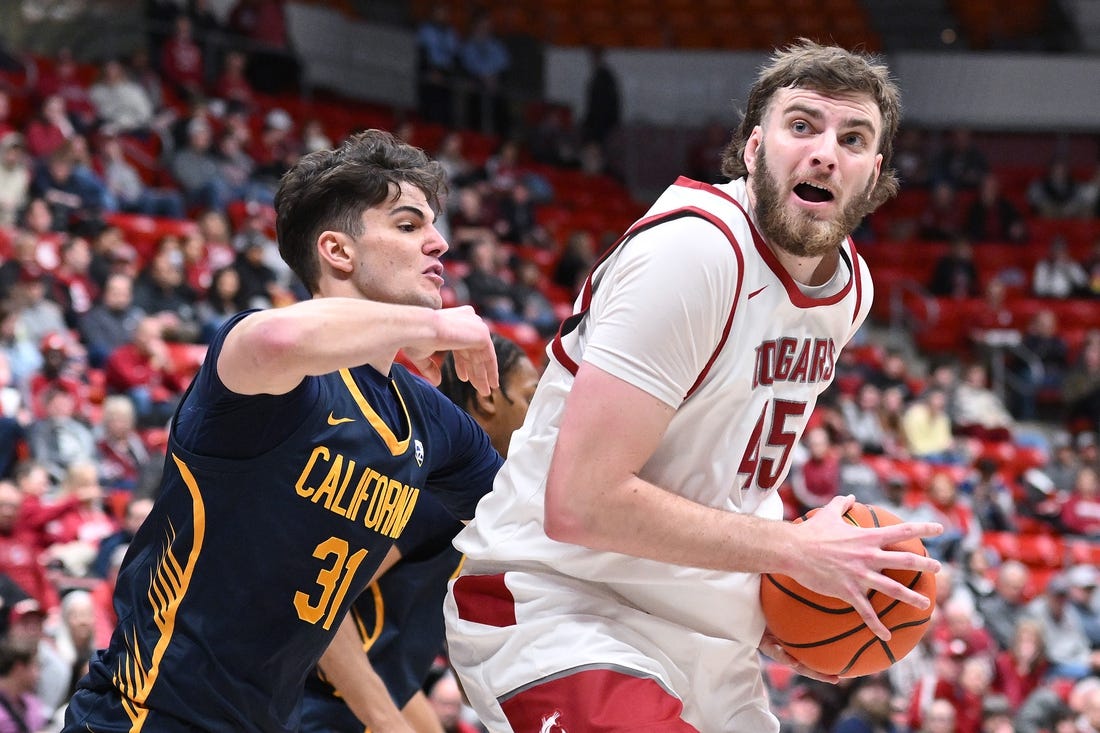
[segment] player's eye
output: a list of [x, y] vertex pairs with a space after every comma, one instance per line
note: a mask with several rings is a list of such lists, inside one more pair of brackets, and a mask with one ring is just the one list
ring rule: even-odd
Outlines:
[[804, 120], [795, 120], [791, 125], [792, 130], [797, 133], [805, 133], [810, 132], [811, 129], [809, 123]]

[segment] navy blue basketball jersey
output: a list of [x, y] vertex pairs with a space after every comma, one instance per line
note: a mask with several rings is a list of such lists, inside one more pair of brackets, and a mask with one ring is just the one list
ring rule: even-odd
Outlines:
[[[457, 573], [463, 557], [450, 543], [463, 525], [449, 516], [440, 504], [429, 497], [421, 497], [403, 536], [397, 543], [403, 557], [356, 600], [350, 611], [373, 669], [383, 681], [398, 708], [402, 708], [421, 687], [436, 657], [444, 650], [444, 632], [442, 606], [449, 579]], [[301, 733], [362, 733], [363, 726], [330, 684], [316, 671], [307, 681]]]
[[396, 364], [388, 377], [367, 366], [307, 378], [287, 396], [237, 396], [220, 383], [215, 366], [225, 336], [240, 317], [223, 326], [173, 422], [160, 497], [130, 546], [117, 581], [114, 602], [119, 621], [108, 648], [97, 653], [68, 708], [65, 731], [226, 731], [288, 733], [299, 729], [303, 685], [351, 604], [363, 591], [391, 545], [402, 538], [423, 492], [431, 492], [454, 518], [471, 518], [478, 499], [489, 490], [501, 460], [478, 425], [425, 381]]

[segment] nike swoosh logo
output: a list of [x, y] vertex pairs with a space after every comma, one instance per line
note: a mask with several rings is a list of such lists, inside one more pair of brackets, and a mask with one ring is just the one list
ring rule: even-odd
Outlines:
[[330, 412], [327, 419], [328, 424], [333, 426], [338, 425], [344, 423], [352, 422], [356, 419], [350, 417], [336, 418], [332, 412]]
[[751, 299], [760, 293], [769, 286], [766, 285], [748, 294], [747, 299]]

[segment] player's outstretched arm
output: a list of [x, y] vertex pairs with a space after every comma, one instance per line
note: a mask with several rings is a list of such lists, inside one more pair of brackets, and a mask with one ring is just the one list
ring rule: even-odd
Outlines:
[[318, 375], [365, 364], [389, 364], [402, 348], [419, 367], [437, 351], [453, 350], [463, 366], [459, 375], [468, 379], [478, 391], [486, 394], [497, 385], [496, 362], [488, 327], [469, 306], [437, 310], [417, 306], [399, 305], [349, 298], [325, 297], [250, 314], [230, 331], [218, 359], [218, 376], [229, 389], [240, 394], [283, 394], [293, 389], [305, 376]]
[[[809, 587], [849, 601], [876, 633], [886, 639], [890, 635], [874, 614], [864, 594], [871, 587], [902, 601], [922, 606], [927, 599], [881, 574], [883, 568], [913, 569], [936, 573], [938, 562], [909, 553], [885, 552], [882, 547], [908, 537], [937, 535], [943, 529], [937, 524], [902, 524], [870, 530], [853, 527], [840, 520], [842, 501], [837, 500], [822, 512], [836, 521], [797, 525], [704, 506], [641, 479], [638, 474], [655, 451], [674, 413], [673, 408], [634, 386], [586, 362], [581, 365], [566, 404], [546, 489], [545, 528], [551, 539], [687, 566], [739, 572], [778, 572], [790, 575]], [[844, 548], [826, 563], [818, 560], [838, 547]], [[815, 563], [805, 563], [807, 557], [815, 557]]]
[[327, 680], [339, 691], [348, 706], [372, 733], [415, 733], [392, 700], [384, 683], [370, 665], [350, 615], [346, 615], [319, 664]]

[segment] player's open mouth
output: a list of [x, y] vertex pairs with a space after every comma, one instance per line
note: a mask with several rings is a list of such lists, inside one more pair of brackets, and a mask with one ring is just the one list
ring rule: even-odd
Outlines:
[[828, 189], [816, 184], [809, 182], [803, 182], [796, 185], [793, 190], [796, 196], [805, 201], [811, 203], [822, 203], [834, 200], [834, 194]]

